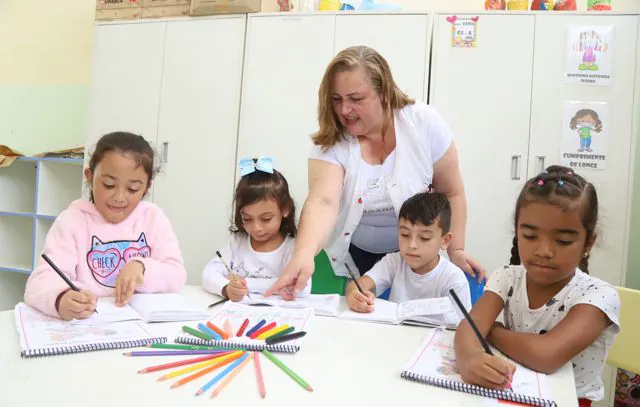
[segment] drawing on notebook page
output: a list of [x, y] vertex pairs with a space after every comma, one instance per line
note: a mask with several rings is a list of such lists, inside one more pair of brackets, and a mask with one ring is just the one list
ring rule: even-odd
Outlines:
[[51, 342], [60, 343], [72, 343], [77, 340], [81, 341], [86, 337], [91, 336], [105, 338], [112, 337], [118, 334], [118, 331], [107, 327], [95, 326], [68, 325], [61, 327], [47, 327], [45, 330]]

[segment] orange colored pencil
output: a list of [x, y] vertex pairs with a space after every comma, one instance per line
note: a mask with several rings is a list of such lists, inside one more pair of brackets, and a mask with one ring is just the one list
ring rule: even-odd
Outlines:
[[178, 381], [171, 386], [171, 388], [176, 388], [181, 386], [206, 374], [228, 364], [241, 357], [246, 352], [240, 351], [235, 354], [230, 354], [228, 359], [222, 360], [193, 374], [190, 375]]
[[234, 337], [232, 325], [228, 319], [227, 318], [224, 322], [224, 329], [229, 337]]
[[218, 327], [210, 321], [209, 320], [206, 324], [207, 326], [215, 332], [222, 337], [223, 340], [225, 340], [229, 339], [229, 335], [223, 330]]
[[263, 399], [266, 397], [266, 393], [265, 386], [260, 363], [259, 356], [258, 352], [253, 352], [254, 356], [254, 362], [257, 380], [259, 393]]
[[226, 360], [231, 357], [235, 355], [235, 353], [240, 353], [243, 351], [236, 351], [236, 352], [225, 355], [219, 358], [215, 358], [180, 369], [171, 372], [164, 375], [157, 379], [157, 381], [164, 381], [188, 373], [210, 366], [221, 361]]
[[152, 366], [139, 370], [138, 373], [149, 373], [172, 368], [191, 364], [206, 361], [220, 357], [225, 355], [231, 353], [231, 351], [228, 352], [220, 353], [219, 354], [207, 355], [195, 358], [174, 362]]
[[250, 353], [247, 358], [238, 365], [218, 386], [212, 393], [210, 398], [215, 398], [228, 384], [248, 363], [253, 356], [254, 355]]

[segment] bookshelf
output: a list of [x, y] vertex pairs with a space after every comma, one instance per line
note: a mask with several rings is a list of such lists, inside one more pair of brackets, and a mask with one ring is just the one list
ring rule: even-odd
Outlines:
[[10, 272], [28, 274], [33, 270], [43, 247], [46, 235], [58, 214], [74, 200], [82, 196], [82, 180], [83, 158], [21, 157], [10, 166], [0, 169], [0, 227], [0, 272]]

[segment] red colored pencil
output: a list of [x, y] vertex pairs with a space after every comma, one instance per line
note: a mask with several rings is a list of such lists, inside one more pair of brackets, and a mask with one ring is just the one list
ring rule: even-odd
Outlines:
[[231, 351], [228, 352], [203, 356], [195, 358], [174, 362], [158, 365], [152, 366], [139, 370], [138, 373], [149, 373], [158, 371], [186, 365], [200, 362], [220, 357], [229, 353], [231, 353]]
[[252, 333], [250, 336], [251, 339], [254, 339], [261, 334], [275, 327], [277, 323], [273, 322]]
[[249, 323], [249, 319], [245, 319], [245, 320], [238, 331], [236, 335], [237, 337], [241, 337], [244, 333], [244, 332], [247, 327]]
[[206, 324], [207, 326], [215, 332], [222, 337], [223, 340], [225, 340], [229, 339], [229, 335], [223, 330], [218, 327], [210, 321], [209, 320]]

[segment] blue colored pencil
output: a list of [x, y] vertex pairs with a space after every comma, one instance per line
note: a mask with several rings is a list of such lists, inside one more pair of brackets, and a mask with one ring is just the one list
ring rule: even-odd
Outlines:
[[264, 319], [263, 319], [259, 322], [253, 327], [248, 331], [247, 330], [246, 336], [249, 337], [256, 331], [266, 324], [266, 320]]
[[219, 341], [222, 340], [221, 336], [214, 331], [212, 330], [204, 324], [203, 323], [199, 323], [198, 325], [198, 329], [199, 329], [203, 332], [211, 336], [215, 340]]
[[203, 386], [196, 392], [196, 396], [201, 395], [208, 390], [237, 367], [239, 365], [249, 356], [249, 353], [245, 353], [242, 357], [239, 358], [231, 364], [216, 376], [210, 381]]

